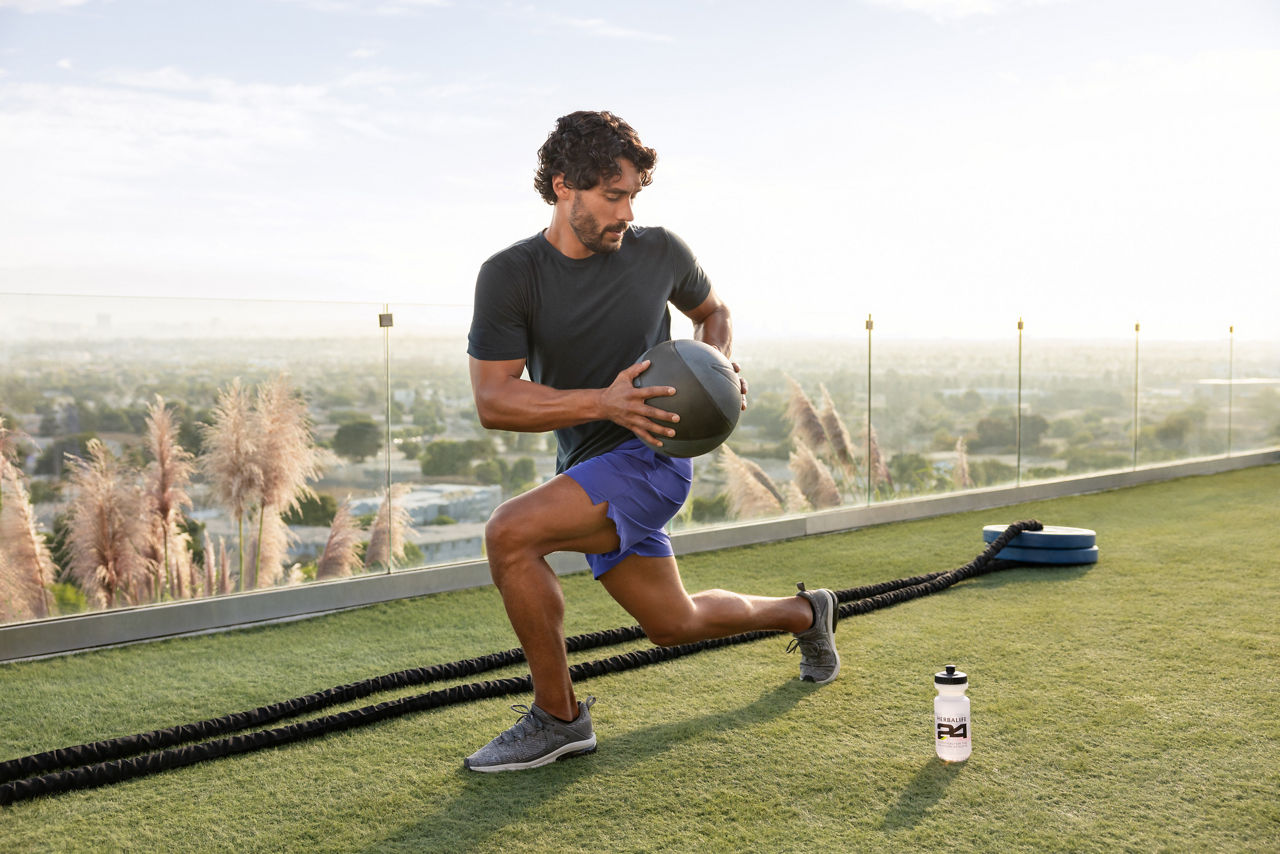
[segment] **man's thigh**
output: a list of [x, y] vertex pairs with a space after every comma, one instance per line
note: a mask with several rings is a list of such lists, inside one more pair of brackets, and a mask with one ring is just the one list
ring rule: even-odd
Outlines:
[[573, 551], [591, 554], [607, 552], [619, 548], [619, 540], [613, 521], [607, 517], [607, 503], [593, 504], [583, 487], [562, 473], [547, 482], [505, 502], [495, 511], [490, 523], [489, 534], [497, 528], [502, 542], [524, 544], [535, 548], [543, 555], [556, 551]]

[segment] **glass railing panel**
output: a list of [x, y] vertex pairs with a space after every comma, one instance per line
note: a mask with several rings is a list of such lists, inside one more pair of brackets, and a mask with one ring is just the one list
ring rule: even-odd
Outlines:
[[876, 316], [873, 333], [871, 418], [879, 448], [872, 447], [872, 456], [884, 464], [872, 495], [876, 501], [1012, 484], [1017, 480], [1015, 429], [1017, 393], [1017, 352], [1013, 318], [1008, 318], [1007, 329], [990, 328], [957, 330], [957, 337], [944, 339], [909, 338], [912, 317]]
[[[498, 503], [553, 476], [554, 437], [484, 430], [475, 415], [465, 354], [471, 304], [428, 305], [2, 295], [0, 317], [0, 413], [9, 428], [4, 513], [25, 505], [49, 554], [47, 591], [25, 598], [9, 576], [0, 621], [35, 619], [94, 608], [132, 606], [481, 558], [484, 522]], [[724, 449], [694, 459], [694, 490], [671, 530], [1090, 473], [1280, 446], [1280, 344], [1230, 335], [1197, 342], [1163, 342], [1157, 325], [1106, 331], [1110, 338], [1081, 340], [1053, 327], [1053, 317], [1028, 316], [1020, 342], [1014, 315], [952, 339], [914, 337], [910, 316], [876, 315], [870, 335], [860, 314], [839, 338], [738, 337], [735, 356], [751, 386], [750, 407]], [[87, 461], [92, 438], [100, 459], [136, 507], [134, 556], [120, 563], [110, 590], [72, 557], [73, 502], [88, 489]], [[188, 498], [157, 545], [146, 496], [155, 486], [151, 427], [158, 395], [171, 418], [174, 447], [190, 455], [191, 472], [179, 485]], [[215, 437], [238, 381], [254, 455], [228, 460], [227, 441]], [[279, 486], [283, 479], [310, 492], [285, 518], [265, 498], [265, 479]], [[274, 387], [286, 417], [264, 428], [265, 393]], [[687, 318], [674, 316], [673, 336], [691, 335]]]
[[1241, 338], [1229, 343], [1232, 368], [1228, 401], [1230, 446], [1232, 454], [1280, 447], [1280, 342]]
[[[737, 340], [734, 355], [749, 386], [748, 405], [735, 431], [720, 450], [694, 459], [695, 485], [685, 524], [703, 524], [773, 517], [857, 502], [863, 489], [851, 464], [857, 412], [865, 406], [865, 347], [850, 339], [790, 339], [759, 336]], [[829, 434], [838, 437], [834, 443], [826, 441]]]
[[1159, 324], [1143, 325], [1140, 342], [1137, 465], [1143, 466], [1226, 453], [1226, 413], [1227, 397], [1223, 383], [1228, 371], [1228, 353], [1224, 341], [1172, 341], [1159, 339]]
[[1132, 468], [1133, 344], [1122, 339], [1084, 339], [1055, 336], [1051, 318], [1027, 317], [1023, 331], [1021, 455], [1021, 476], [1023, 483]]
[[[399, 303], [390, 306], [394, 324], [389, 333], [390, 457], [384, 456], [379, 497], [385, 495], [388, 474], [395, 517], [404, 541], [404, 553], [395, 555], [392, 564], [396, 569], [421, 567], [479, 558], [483, 556], [483, 530], [485, 521], [500, 502], [550, 475], [554, 467], [554, 451], [545, 434], [516, 434], [485, 430], [478, 422], [470, 386], [466, 338], [471, 312], [470, 303], [428, 305]], [[527, 453], [539, 462], [531, 471], [525, 462], [512, 466], [523, 450], [538, 448]]]
[[[4, 295], [0, 324], [0, 362], [4, 363], [0, 410], [18, 431], [22, 480], [38, 530], [50, 535], [51, 606], [46, 613], [10, 613], [8, 619], [59, 615], [97, 608], [135, 606], [301, 582], [311, 577], [327, 536], [323, 506], [311, 500], [281, 516], [300, 486], [328, 495], [350, 485], [356, 465], [333, 454], [340, 426], [383, 408], [382, 353], [375, 306], [361, 304]], [[180, 464], [166, 469], [173, 479], [165, 489], [155, 459], [164, 446]], [[109, 512], [105, 533], [92, 527], [94, 506]], [[170, 429], [155, 431], [159, 414], [166, 413]], [[4, 497], [14, 502], [12, 481]]]

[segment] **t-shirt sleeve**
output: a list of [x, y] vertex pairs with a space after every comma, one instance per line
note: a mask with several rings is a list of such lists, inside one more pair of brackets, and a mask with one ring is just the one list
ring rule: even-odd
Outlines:
[[672, 262], [674, 266], [673, 287], [669, 300], [679, 311], [686, 312], [698, 308], [711, 292], [711, 284], [690, 248], [680, 237], [668, 230], [667, 234], [670, 241]]
[[480, 360], [495, 361], [528, 358], [528, 291], [527, 273], [523, 277], [510, 266], [496, 259], [490, 259], [483, 264], [477, 277], [472, 321], [468, 337], [468, 355]]

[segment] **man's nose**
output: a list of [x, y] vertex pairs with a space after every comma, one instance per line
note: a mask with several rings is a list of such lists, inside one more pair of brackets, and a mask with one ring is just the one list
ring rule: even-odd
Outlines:
[[628, 222], [635, 220], [631, 201], [628, 197], [620, 202], [617, 212], [620, 220]]

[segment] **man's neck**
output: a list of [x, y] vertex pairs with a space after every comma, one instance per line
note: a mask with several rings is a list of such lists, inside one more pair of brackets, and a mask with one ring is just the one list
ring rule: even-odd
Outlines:
[[580, 241], [569, 224], [567, 214], [562, 214], [559, 206], [553, 212], [551, 223], [543, 232], [545, 239], [559, 252], [569, 258], [577, 260], [584, 259], [596, 254]]

